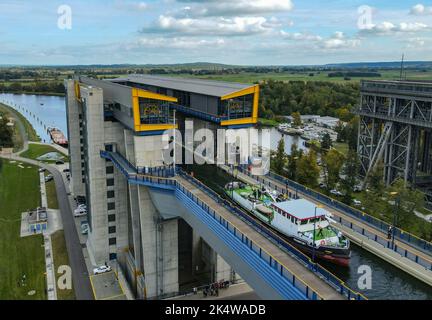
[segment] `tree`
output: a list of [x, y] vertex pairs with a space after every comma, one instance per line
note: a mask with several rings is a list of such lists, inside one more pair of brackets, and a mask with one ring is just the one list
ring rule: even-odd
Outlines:
[[310, 149], [308, 153], [300, 158], [297, 163], [297, 179], [299, 183], [304, 184], [312, 188], [317, 187], [318, 183], [319, 173], [320, 175], [320, 169], [317, 163], [317, 156], [314, 150]]
[[321, 140], [321, 148], [325, 150], [329, 150], [332, 146], [332, 142], [330, 134], [326, 132], [323, 136]]
[[343, 122], [339, 121], [338, 122], [335, 128], [336, 129], [334, 129], [337, 134], [337, 142], [344, 142], [346, 139], [346, 134], [347, 132], [346, 127]]
[[298, 112], [294, 112], [290, 115], [293, 117], [293, 125], [294, 127], [298, 127], [302, 125], [301, 116], [302, 115]]
[[273, 171], [280, 175], [284, 175], [284, 168], [286, 164], [287, 157], [285, 153], [285, 147], [284, 138], [282, 137], [279, 141], [277, 149], [272, 162], [271, 163], [271, 167]]
[[355, 117], [349, 121], [345, 129], [346, 131], [345, 136], [346, 134], [346, 139], [348, 143], [349, 149], [356, 150], [357, 150], [358, 135], [359, 125], [359, 117], [357, 116]]
[[378, 195], [382, 195], [384, 190], [384, 164], [382, 160], [376, 164], [376, 165], [374, 169], [370, 172], [368, 177], [367, 180], [367, 184], [369, 188], [373, 192]]
[[329, 190], [334, 189], [339, 181], [340, 179], [340, 172], [342, 167], [344, 163], [345, 158], [342, 153], [341, 153], [335, 149], [332, 149], [322, 156], [322, 163], [325, 182]]
[[359, 172], [360, 164], [357, 153], [353, 150], [349, 150], [347, 156], [345, 163], [342, 169], [343, 180], [341, 178], [341, 188], [343, 192], [344, 196], [343, 197], [343, 201], [348, 204], [351, 204], [352, 200], [352, 195], [354, 191], [354, 186], [356, 185], [358, 172]]
[[418, 190], [407, 187], [404, 180], [399, 177], [388, 189], [389, 193], [396, 193], [392, 197], [394, 198], [391, 199], [396, 206], [397, 219], [396, 224], [397, 228], [410, 222], [411, 219], [414, 214], [414, 209], [420, 208], [424, 206], [424, 194]]
[[301, 149], [298, 149], [297, 144], [293, 143], [291, 146], [291, 151], [289, 156], [288, 157], [288, 170], [287, 174], [289, 179], [296, 181], [297, 179], [297, 166], [298, 160], [302, 157], [303, 153]]
[[0, 147], [7, 147], [5, 148], [13, 147], [13, 129], [6, 124], [10, 121], [4, 116], [0, 119]]

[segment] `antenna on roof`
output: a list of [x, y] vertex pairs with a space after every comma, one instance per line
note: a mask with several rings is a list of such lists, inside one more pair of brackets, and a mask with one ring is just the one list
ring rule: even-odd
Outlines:
[[400, 73], [400, 80], [402, 80], [404, 68], [404, 54], [402, 54], [401, 64]]

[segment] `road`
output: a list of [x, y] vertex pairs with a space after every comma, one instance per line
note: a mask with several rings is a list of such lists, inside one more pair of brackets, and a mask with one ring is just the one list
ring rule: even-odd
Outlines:
[[24, 142], [24, 148], [18, 152], [7, 156], [0, 156], [6, 159], [23, 162], [44, 168], [53, 175], [56, 188], [57, 198], [62, 219], [65, 239], [69, 260], [70, 266], [72, 270], [72, 278], [75, 294], [77, 300], [93, 300], [94, 298], [86, 265], [81, 245], [79, 239], [68, 197], [64, 180], [60, 171], [55, 166], [44, 164], [38, 161], [20, 157], [19, 154], [27, 150], [28, 148], [28, 138], [23, 125], [18, 116], [16, 119]]

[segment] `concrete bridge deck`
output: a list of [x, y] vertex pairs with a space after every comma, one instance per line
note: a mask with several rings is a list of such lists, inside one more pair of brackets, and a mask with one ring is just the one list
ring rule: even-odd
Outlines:
[[[387, 234], [369, 225], [350, 216], [339, 210], [324, 203], [313, 197], [293, 188], [289, 187], [285, 184], [268, 176], [260, 176], [258, 177], [238, 171], [237, 178], [245, 182], [254, 184], [257, 183], [263, 183], [280, 191], [290, 192], [316, 204], [322, 206], [333, 215], [335, 221], [338, 222], [340, 227], [353, 242], [397, 267], [426, 283], [432, 286], [432, 257], [424, 252], [417, 249], [400, 240], [395, 239], [395, 250], [388, 247], [390, 242], [387, 238]], [[219, 166], [229, 174], [233, 173], [228, 167], [224, 166]], [[417, 263], [420, 258], [423, 264]]]

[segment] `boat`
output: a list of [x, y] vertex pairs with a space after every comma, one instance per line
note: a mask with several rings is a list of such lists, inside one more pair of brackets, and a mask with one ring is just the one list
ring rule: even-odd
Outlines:
[[61, 130], [57, 128], [53, 127], [49, 127], [47, 130], [48, 134], [50, 135], [52, 142], [66, 148], [68, 147], [68, 141]]
[[234, 181], [225, 185], [224, 190], [226, 195], [248, 212], [268, 226], [280, 233], [289, 243], [307, 255], [342, 266], [348, 266], [351, 254], [350, 242], [341, 231], [334, 227], [331, 214], [321, 208], [316, 208], [315, 204], [304, 199], [287, 199], [286, 195], [278, 193], [263, 186], [254, 186], [238, 181]]

